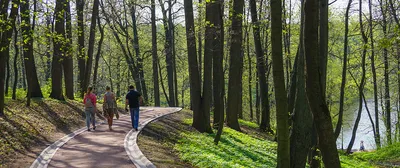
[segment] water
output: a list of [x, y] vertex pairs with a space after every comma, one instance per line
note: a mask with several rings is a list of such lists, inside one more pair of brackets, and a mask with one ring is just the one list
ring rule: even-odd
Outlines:
[[[364, 141], [365, 150], [372, 150], [376, 148], [372, 126], [366, 109], [364, 103], [363, 103], [361, 116], [357, 131], [356, 136], [352, 150], [360, 150], [360, 141]], [[336, 143], [338, 149], [344, 149], [346, 150], [351, 138], [354, 125], [357, 116], [358, 110], [358, 102], [349, 109], [344, 111], [342, 133], [340, 134]], [[382, 111], [381, 104], [378, 108], [379, 110], [379, 123], [380, 127], [381, 143], [384, 143], [386, 136], [386, 128], [384, 124]], [[394, 134], [396, 126], [395, 126], [397, 119], [397, 111], [393, 108], [391, 113], [392, 127], [392, 141], [394, 138]], [[367, 105], [375, 125], [375, 109], [374, 102], [371, 98], [371, 100], [367, 100]]]

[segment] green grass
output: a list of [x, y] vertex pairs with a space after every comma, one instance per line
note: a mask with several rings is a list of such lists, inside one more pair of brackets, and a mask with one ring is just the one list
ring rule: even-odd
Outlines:
[[243, 126], [246, 126], [250, 128], [257, 129], [259, 128], [259, 125], [258, 124], [253, 122], [240, 119], [239, 120], [239, 124]]
[[375, 162], [400, 162], [400, 142], [393, 144], [383, 148], [377, 150], [373, 152], [363, 152], [355, 153], [354, 156], [363, 160], [367, 160]]
[[[276, 167], [276, 152], [277, 144], [274, 142], [257, 139], [226, 127], [225, 127], [219, 144], [215, 145], [213, 141], [216, 134], [212, 134], [193, 132], [185, 132], [181, 133], [182, 138], [175, 146], [175, 148], [179, 153], [181, 159], [188, 162], [197, 167]], [[185, 119], [184, 124], [191, 124], [191, 119]]]
[[368, 161], [362, 160], [352, 155], [347, 156], [343, 154], [340, 154], [340, 159], [342, 168], [372, 168], [376, 167], [372, 165]]
[[[181, 138], [174, 148], [179, 153], [179, 157], [183, 160], [190, 163], [196, 167], [265, 167], [276, 167], [277, 162], [276, 157], [277, 143], [275, 142], [254, 137], [250, 134], [244, 134], [229, 128], [225, 127], [221, 138], [221, 142], [216, 146], [213, 141], [216, 133], [211, 134], [194, 132], [185, 132], [181, 133]], [[353, 168], [357, 167], [368, 168], [376, 167], [368, 161], [353, 155], [347, 156], [343, 154], [340, 154], [341, 166], [344, 168]], [[253, 129], [258, 130], [258, 125], [249, 121], [239, 120], [239, 122], [242, 126], [246, 126]], [[192, 119], [184, 119], [183, 124], [192, 125]]]

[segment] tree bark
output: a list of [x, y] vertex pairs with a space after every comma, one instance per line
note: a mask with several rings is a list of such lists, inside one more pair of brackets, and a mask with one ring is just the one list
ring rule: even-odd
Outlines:
[[84, 87], [85, 88], [87, 88], [89, 85], [92, 67], [93, 57], [93, 53], [95, 40], [96, 26], [96, 19], [99, 15], [99, 0], [94, 0], [92, 13], [90, 29], [89, 41], [88, 50], [88, 58], [86, 62], [85, 72]]
[[346, 10], [345, 18], [344, 47], [343, 63], [342, 72], [342, 78], [340, 94], [338, 119], [336, 127], [334, 134], [335, 134], [335, 140], [339, 137], [341, 130], [342, 126], [344, 109], [343, 110], [344, 102], [344, 98], [346, 83], [347, 70], [347, 66], [348, 58], [347, 60], [348, 52], [348, 44], [349, 22], [349, 12], [351, 7], [352, 1], [353, 0], [349, 0], [348, 3]]
[[56, 3], [54, 15], [55, 15], [55, 37], [53, 37], [54, 45], [54, 50], [53, 55], [51, 72], [52, 84], [52, 90], [50, 94], [50, 98], [61, 100], [64, 100], [62, 85], [62, 61], [63, 51], [65, 51], [65, 22], [64, 9], [63, 9], [66, 2], [65, 0], [57, 0]]
[[[290, 153], [291, 157], [290, 163], [290, 167], [295, 168], [303, 168], [306, 166], [307, 154], [311, 146], [311, 139], [313, 126], [312, 115], [307, 101], [307, 97], [305, 87], [305, 77], [304, 70], [305, 72], [304, 51], [304, 40], [303, 36], [304, 26], [304, 10], [301, 10], [300, 38], [298, 52], [297, 54], [298, 58], [296, 59], [294, 67], [296, 67], [296, 81], [291, 81], [296, 83], [294, 106], [292, 117], [292, 127], [290, 139]], [[304, 0], [301, 0], [301, 9], [304, 9]]]
[[241, 131], [238, 121], [239, 108], [238, 107], [241, 99], [240, 95], [242, 78], [243, 60], [243, 56], [241, 51], [242, 45], [242, 28], [243, 12], [244, 0], [233, 0], [232, 14], [230, 14], [231, 24], [231, 42], [230, 51], [229, 56], [230, 54], [229, 79], [228, 89], [227, 118], [227, 126], [238, 131]]
[[12, 99], [15, 100], [16, 100], [16, 92], [18, 81], [18, 66], [17, 62], [19, 53], [18, 40], [18, 35], [17, 26], [16, 28], [17, 24], [15, 21], [13, 29], [14, 31], [14, 52], [15, 50], [14, 57], [13, 65], [14, 69], [14, 79], [13, 88]]
[[213, 87], [214, 95], [213, 93], [214, 99], [214, 128], [217, 124], [218, 130], [214, 142], [217, 143], [220, 139], [222, 132], [224, 121], [224, 111], [225, 107], [224, 104], [225, 84], [225, 80], [223, 71], [224, 41], [224, 37], [223, 14], [223, 6], [224, 0], [216, 0], [212, 5], [214, 15], [213, 22], [215, 29], [215, 36], [213, 40], [214, 51], [213, 52]]
[[282, 11], [281, 0], [270, 0], [271, 14], [271, 33], [272, 55], [273, 76], [275, 92], [276, 108], [277, 132], [277, 139], [278, 143], [277, 156], [278, 168], [285, 168], [290, 166], [290, 152], [289, 129], [288, 120], [287, 95], [285, 87], [284, 73], [283, 64], [282, 41]]
[[375, 120], [375, 130], [376, 134], [375, 135], [375, 139], [376, 145], [378, 149], [381, 147], [380, 139], [379, 122], [379, 112], [378, 107], [379, 107], [378, 103], [378, 99], [377, 92], [378, 92], [377, 87], [377, 81], [375, 63], [375, 56], [374, 41], [373, 34], [372, 15], [372, 4], [371, 0], [369, 0], [369, 28], [370, 32], [369, 33], [371, 41], [370, 45], [371, 49], [371, 58], [370, 56], [371, 62], [371, 67], [373, 79], [374, 100]]
[[65, 54], [63, 62], [64, 79], [66, 96], [69, 99], [73, 100], [74, 98], [74, 80], [73, 63], [72, 42], [73, 39], [72, 34], [72, 27], [71, 12], [70, 1], [67, 1], [65, 6], [64, 4], [64, 9], [66, 12], [66, 47]]
[[139, 74], [139, 77], [142, 94], [144, 98], [144, 103], [146, 104], [148, 101], [147, 89], [144, 76], [143, 67], [143, 62], [142, 58], [140, 54], [139, 45], [139, 40], [137, 30], [136, 21], [135, 10], [136, 10], [134, 6], [132, 6], [131, 9], [131, 13], [133, 28], [133, 34], [134, 36], [133, 41], [133, 45], [134, 45], [137, 62], [137, 70]]
[[304, 43], [305, 48], [307, 76], [306, 83], [306, 87], [307, 95], [311, 110], [313, 114], [319, 139], [319, 146], [321, 150], [323, 158], [324, 165], [328, 168], [335, 168], [340, 167], [340, 163], [338, 153], [336, 147], [332, 124], [330, 113], [323, 96], [321, 82], [321, 75], [319, 67], [318, 48], [318, 26], [319, 13], [318, 15], [319, 5], [318, 0], [307, 0], [305, 3]]
[[160, 106], [160, 95], [159, 88], [158, 69], [158, 64], [157, 45], [157, 32], [156, 23], [155, 0], [151, 0], [151, 17], [152, 35], [152, 54], [153, 76], [153, 80], [154, 98], [155, 106], [158, 107]]
[[29, 5], [29, 0], [28, 0], [24, 3], [21, 3], [21, 25], [23, 40], [24, 44], [23, 42], [24, 59], [26, 75], [28, 83], [28, 96], [29, 94], [28, 99], [30, 99], [30, 97], [43, 97], [39, 83], [36, 71], [36, 67], [33, 54], [33, 37], [34, 25], [35, 21], [33, 18], [33, 22], [31, 26], [30, 10]]
[[93, 77], [93, 88], [97, 89], [97, 83], [98, 67], [99, 61], [102, 54], [101, 51], [102, 45], [104, 38], [104, 31], [102, 26], [101, 25], [100, 19], [101, 18], [97, 17], [98, 27], [100, 34], [100, 39], [98, 43], [97, 52], [95, 58], [95, 63]]
[[78, 63], [79, 75], [78, 75], [80, 90], [80, 95], [82, 99], [86, 91], [86, 87], [84, 83], [85, 81], [85, 67], [86, 69], [85, 56], [86, 51], [85, 48], [85, 32], [84, 17], [83, 13], [84, 11], [85, 1], [83, 0], [76, 0], [77, 19], [78, 35], [77, 33], [78, 43]]
[[363, 46], [361, 66], [362, 69], [361, 80], [359, 87], [359, 107], [358, 112], [353, 129], [351, 138], [348, 146], [346, 152], [348, 154], [350, 154], [355, 140], [358, 126], [359, 122], [361, 118], [363, 101], [363, 92], [365, 84], [365, 66], [366, 54], [367, 50], [366, 48], [368, 41], [368, 39], [365, 33], [364, 27], [362, 19], [362, 0], [360, 0], [359, 3], [359, 19], [360, 29], [363, 41]]
[[201, 92], [200, 79], [197, 59], [196, 52], [196, 48], [195, 31], [193, 13], [193, 7], [192, 0], [184, 0], [185, 22], [186, 32], [186, 36], [188, 52], [189, 73], [190, 83], [190, 87], [191, 85], [190, 91], [192, 99], [193, 117], [193, 122], [192, 126], [201, 132], [205, 132], [206, 128], [204, 120], [204, 116], [201, 110], [202, 103], [201, 102]]
[[268, 91], [266, 88], [266, 70], [265, 66], [264, 55], [261, 44], [260, 29], [260, 23], [258, 20], [257, 16], [256, 1], [254, 0], [250, 0], [250, 4], [251, 16], [253, 27], [253, 35], [256, 54], [257, 62], [257, 70], [258, 80], [260, 88], [260, 92], [263, 93], [260, 95], [261, 103], [261, 120], [260, 129], [264, 131], [271, 131], [270, 121], [270, 117], [269, 111], [267, 106], [269, 106], [268, 101]]
[[321, 74], [322, 91], [323, 97], [326, 102], [326, 90], [327, 70], [327, 66], [328, 58], [327, 60], [328, 50], [328, 43], [329, 33], [328, 35], [329, 30], [328, 19], [328, 0], [320, 0], [320, 11], [319, 9], [320, 14], [319, 25], [320, 23], [319, 32], [320, 32], [319, 37], [319, 43], [320, 63], [319, 61]]
[[[386, 46], [383, 46], [383, 50], [384, 68], [384, 75], [385, 103], [385, 108], [384, 112], [386, 121], [385, 120], [386, 131], [387, 143], [390, 144], [392, 143], [391, 133], [391, 115], [390, 98], [389, 79], [389, 69], [388, 54], [388, 50]], [[387, 15], [387, 10], [385, 6], [383, 5], [387, 5], [389, 4], [384, 4], [383, 1], [379, 1], [380, 3], [381, 12], [382, 16], [382, 28], [384, 36], [384, 38], [387, 38], [387, 18], [386, 13]]]

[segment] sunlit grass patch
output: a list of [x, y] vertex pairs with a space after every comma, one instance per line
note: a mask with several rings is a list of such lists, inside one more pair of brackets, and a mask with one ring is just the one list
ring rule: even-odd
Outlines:
[[[214, 140], [215, 134], [209, 134], [205, 133], [201, 134], [197, 132], [185, 132], [181, 134], [182, 138], [175, 146], [175, 150], [179, 151], [180, 158], [198, 167], [276, 167], [276, 152], [277, 144], [274, 142], [264, 140], [260, 140], [247, 135], [225, 127], [223, 133], [220, 143], [217, 145], [214, 144]], [[192, 120], [188, 119], [183, 122], [187, 124]]]
[[363, 160], [367, 160], [375, 162], [400, 162], [400, 142], [393, 144], [383, 148], [377, 150], [372, 152], [363, 152], [355, 153], [354, 156]]

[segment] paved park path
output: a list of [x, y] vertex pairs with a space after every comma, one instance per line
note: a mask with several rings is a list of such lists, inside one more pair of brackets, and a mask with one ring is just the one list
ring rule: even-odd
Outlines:
[[[45, 149], [37, 158], [30, 168], [45, 167], [112, 167], [124, 168], [139, 167], [155, 167], [141, 152], [136, 143], [137, 137], [142, 128], [151, 121], [165, 115], [173, 113], [182, 110], [179, 108], [166, 108], [146, 107], [141, 109], [139, 123], [139, 131], [132, 130], [130, 115], [120, 115], [119, 121], [114, 119], [113, 127], [113, 131], [108, 131], [108, 124], [102, 124], [97, 126], [95, 131], [88, 132], [86, 127], [78, 130], [68, 135], [57, 141]], [[102, 121], [97, 120], [97, 124]]]

